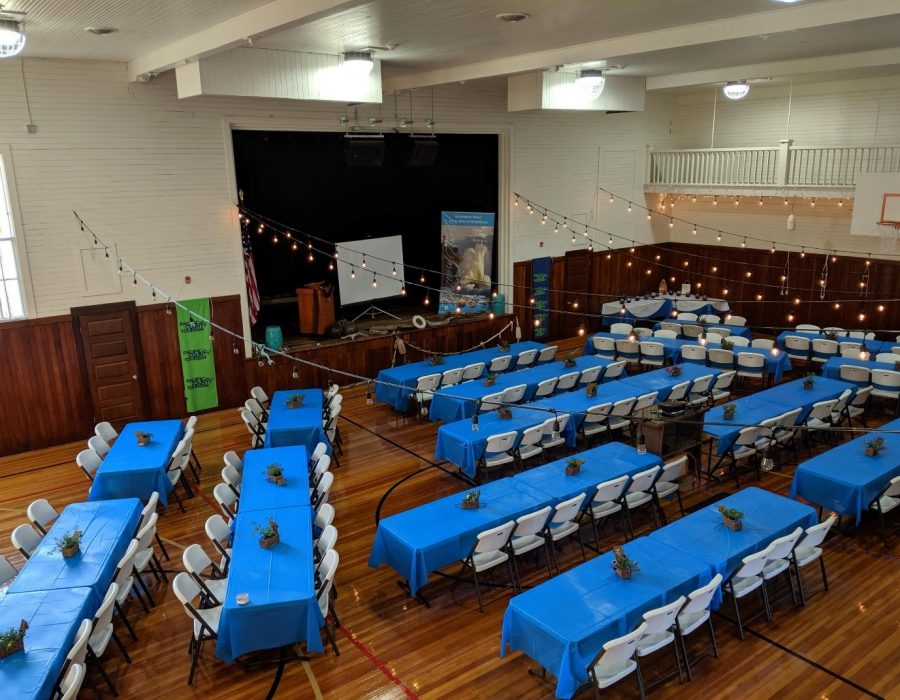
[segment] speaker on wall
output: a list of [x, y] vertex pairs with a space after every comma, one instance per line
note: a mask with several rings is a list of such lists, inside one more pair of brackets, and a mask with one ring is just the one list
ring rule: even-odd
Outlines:
[[407, 164], [411, 166], [433, 166], [437, 158], [440, 146], [437, 140], [431, 136], [412, 136], [412, 149]]
[[383, 165], [385, 157], [385, 143], [382, 137], [354, 137], [350, 136], [346, 138], [344, 152], [346, 165], [350, 167], [378, 167]]

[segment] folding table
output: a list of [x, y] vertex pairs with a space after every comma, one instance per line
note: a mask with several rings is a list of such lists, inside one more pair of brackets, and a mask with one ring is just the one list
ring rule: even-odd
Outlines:
[[[329, 443], [323, 427], [323, 392], [319, 389], [305, 389], [301, 390], [282, 390], [274, 392], [269, 401], [269, 418], [263, 447], [279, 447], [303, 445], [310, 454], [319, 442]], [[291, 409], [286, 406], [287, 399], [294, 394], [300, 394], [305, 397], [300, 407]]]
[[[89, 500], [94, 501], [122, 498], [137, 498], [146, 503], [154, 491], [158, 492], [160, 501], [164, 506], [168, 505], [167, 497], [173, 487], [166, 474], [173, 453], [184, 432], [183, 423], [179, 420], [165, 420], [129, 423], [121, 431], [95, 474], [89, 493]], [[135, 435], [137, 431], [153, 434], [147, 446], [139, 446]]]
[[[307, 449], [303, 446], [267, 448], [249, 450], [244, 454], [240, 502], [240, 514], [256, 511], [268, 510], [298, 506], [309, 506], [309, 486]], [[278, 464], [283, 468], [286, 485], [277, 485], [268, 481], [265, 471], [271, 464]]]

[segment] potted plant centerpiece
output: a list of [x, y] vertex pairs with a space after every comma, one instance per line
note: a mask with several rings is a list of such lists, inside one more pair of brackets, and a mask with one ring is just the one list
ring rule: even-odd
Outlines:
[[79, 552], [80, 546], [80, 540], [83, 534], [78, 530], [74, 530], [72, 533], [67, 532], [55, 539], [56, 548], [64, 558], [69, 558], [74, 556]]
[[681, 365], [671, 365], [666, 370], [669, 375], [675, 377], [681, 376], [683, 370]]
[[876, 457], [887, 448], [883, 438], [879, 436], [865, 441], [865, 456]]
[[723, 523], [730, 529], [734, 531], [738, 531], [742, 530], [742, 520], [744, 516], [744, 513], [736, 509], [721, 505], [717, 508], [723, 517]]
[[254, 522], [254, 526], [253, 531], [260, 536], [259, 541], [260, 548], [268, 549], [273, 547], [280, 542], [278, 527], [277, 523], [274, 519], [270, 517], [266, 524], [261, 525]]
[[502, 351], [507, 352], [510, 348], [510, 343], [506, 340], [501, 337], [498, 341], [498, 348]]
[[584, 463], [585, 460], [573, 457], [571, 457], [566, 461], [565, 472], [566, 476], [573, 476], [579, 474], [581, 467]]
[[590, 398], [597, 396], [597, 382], [591, 382], [586, 385], [585, 392], [586, 390], [586, 396]]
[[0, 659], [24, 649], [24, 642], [25, 634], [29, 626], [27, 621], [22, 619], [18, 628], [13, 627], [0, 633]]
[[838, 337], [838, 335], [836, 331], [827, 331], [823, 334], [827, 340], [836, 341]]
[[276, 463], [274, 463], [267, 466], [265, 472], [268, 481], [271, 483], [282, 486], [287, 484], [282, 466]]
[[723, 420], [731, 420], [734, 418], [736, 411], [736, 405], [732, 403], [723, 405]]
[[285, 404], [288, 409], [295, 409], [300, 407], [303, 403], [305, 395], [300, 393], [293, 393], [285, 400]]
[[135, 434], [138, 446], [145, 446], [149, 445], [152, 438], [152, 433], [145, 432], [141, 431], [136, 431]]
[[724, 350], [733, 350], [734, 346], [733, 342], [727, 339], [728, 338], [723, 338], [721, 342], [721, 348]]
[[478, 509], [480, 506], [480, 489], [476, 490], [473, 490], [466, 493], [461, 503], [461, 507], [464, 509]]
[[803, 381], [803, 388], [806, 390], [811, 390], [814, 385], [814, 378], [816, 376], [812, 373], [808, 373]]
[[564, 368], [572, 368], [576, 366], [575, 358], [572, 353], [568, 353], [564, 359]]
[[431, 365], [436, 366], [442, 365], [444, 361], [442, 353], [433, 353], [431, 356]]
[[612, 563], [612, 568], [621, 579], [630, 579], [633, 572], [639, 570], [639, 566], [637, 562], [633, 560], [626, 554], [621, 546], [617, 546], [613, 548], [614, 555], [614, 559]]
[[496, 410], [497, 414], [500, 419], [512, 419], [512, 413], [510, 408], [506, 406], [499, 406]]
[[496, 383], [497, 373], [489, 373], [487, 377], [483, 381], [483, 386], [494, 386]]

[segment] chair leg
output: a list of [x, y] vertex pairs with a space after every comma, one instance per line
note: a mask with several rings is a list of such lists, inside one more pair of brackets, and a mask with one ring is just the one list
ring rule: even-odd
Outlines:
[[640, 700], [645, 700], [646, 697], [645, 690], [640, 664], [639, 658], [636, 656], [634, 656], [636, 664], [635, 673], [638, 685], [639, 693]]
[[806, 602], [805, 597], [805, 593], [803, 589], [802, 577], [800, 568], [797, 564], [795, 557], [793, 563], [793, 564], [798, 586], [799, 594], [800, 605], [805, 606]]
[[692, 675], [685, 637], [680, 633], [680, 628], [677, 635], [681, 645], [685, 663], [687, 677], [689, 682], [693, 680]]
[[146, 602], [141, 594], [138, 585], [132, 585], [132, 591], [141, 604], [145, 611], [148, 615], [150, 611]]
[[[143, 578], [142, 573], [134, 571], [134, 577], [135, 581], [140, 587], [143, 591], [150, 603], [150, 607], [155, 607], [155, 603], [147, 585]], [[137, 592], [137, 584], [134, 590]]]
[[103, 667], [96, 655], [89, 651], [89, 656], [95, 663], [95, 665], [104, 681], [106, 683], [114, 697], [118, 697], [118, 693], [111, 679]]
[[476, 590], [479, 605], [479, 609], [483, 614], [484, 610], [477, 577], [477, 573], [473, 565], [472, 569], [473, 579]]
[[677, 670], [679, 678], [679, 683], [682, 684], [684, 683], [684, 678], [682, 673], [681, 660], [679, 650], [678, 640], [677, 637], [680, 636], [676, 630], [676, 639], [674, 639], [672, 644], [675, 660]]
[[192, 685], [200, 652], [200, 649], [202, 645], [202, 640], [194, 639], [191, 648], [191, 653], [192, 657], [190, 670], [189, 672], [188, 685]]
[[764, 580], [761, 588], [761, 593], [765, 612], [767, 621], [772, 622], [772, 617], [769, 602], [766, 583]]
[[160, 548], [165, 559], [168, 561], [171, 559], [160, 536], [158, 531], [155, 536], [157, 542]]
[[121, 619], [124, 623], [130, 635], [135, 642], [137, 637], [131, 624], [118, 602], [115, 605], [116, 611]]
[[731, 591], [736, 618], [736, 620], [738, 627], [740, 639], [743, 641], [744, 640], [744, 636], [742, 623], [740, 615], [738, 599], [732, 586]]
[[684, 517], [685, 513], [684, 510], [683, 503], [680, 491], [680, 487], [676, 492], [677, 500], [681, 517]]
[[824, 588], [828, 592], [829, 588], [824, 561], [824, 553], [819, 556], [819, 558], [821, 571], [823, 580]]
[[170, 492], [175, 498], [181, 512], [184, 513], [186, 512], [182, 501], [175, 488]]
[[712, 620], [712, 615], [710, 615], [708, 619], [708, 624], [711, 642], [715, 658], [719, 658], [719, 656], [715, 632]]
[[127, 651], [121, 641], [119, 637], [113, 631], [112, 637], [117, 646], [125, 659], [127, 663], [132, 664], [131, 659]]

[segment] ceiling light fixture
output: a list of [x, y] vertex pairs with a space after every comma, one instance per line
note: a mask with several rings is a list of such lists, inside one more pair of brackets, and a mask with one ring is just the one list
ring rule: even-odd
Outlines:
[[364, 51], [348, 51], [343, 54], [343, 65], [346, 70], [353, 75], [363, 77], [370, 74], [374, 66], [373, 53]]
[[10, 57], [18, 54], [24, 49], [26, 38], [21, 23], [15, 20], [0, 18], [0, 58]]
[[118, 31], [116, 28], [104, 26], [92, 26], [84, 28], [86, 32], [99, 36], [105, 36], [114, 33]]
[[530, 15], [524, 12], [503, 12], [495, 15], [495, 18], [500, 21], [510, 23], [517, 23], [528, 19]]
[[747, 96], [750, 90], [750, 87], [746, 80], [740, 81], [732, 81], [727, 83], [723, 88], [723, 93], [728, 99], [735, 100], [740, 100]]
[[605, 79], [601, 70], [593, 69], [584, 69], [579, 71], [578, 75], [575, 81], [577, 87], [598, 97], [603, 91], [605, 84]]

